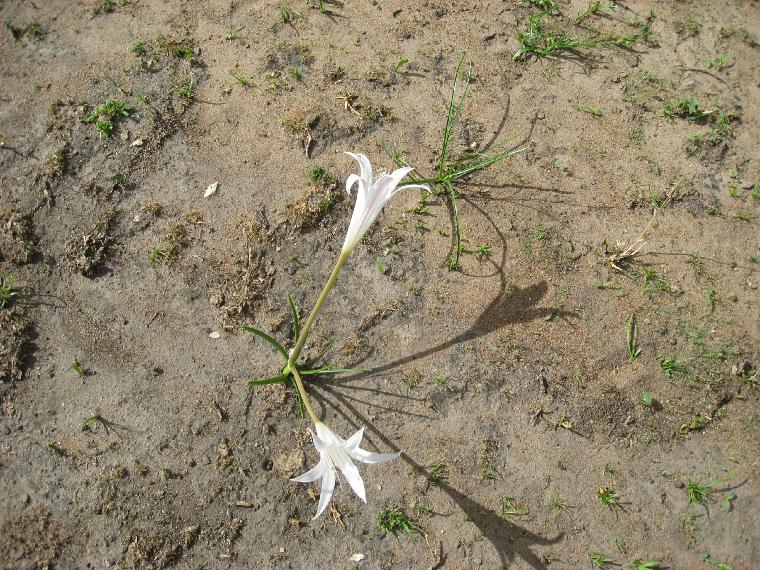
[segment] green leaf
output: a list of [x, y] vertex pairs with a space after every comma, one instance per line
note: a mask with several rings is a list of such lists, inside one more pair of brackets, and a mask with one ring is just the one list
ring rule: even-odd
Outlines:
[[243, 328], [246, 332], [250, 332], [260, 337], [272, 345], [281, 354], [287, 363], [289, 356], [285, 348], [277, 341], [272, 337], [266, 333], [254, 327], [250, 326], [244, 326]]
[[332, 365], [328, 365], [317, 369], [309, 370], [304, 370], [299, 372], [303, 376], [326, 374], [351, 373], [349, 372], [371, 372], [371, 369], [363, 368], [337, 368]]
[[297, 310], [292, 296], [289, 292], [288, 297], [288, 303], [293, 323], [294, 338], [294, 342], [297, 342], [300, 335], [300, 323]]
[[287, 381], [288, 375], [284, 374], [280, 374], [280, 375], [262, 379], [249, 380], [248, 384], [252, 387], [265, 385], [283, 382]]

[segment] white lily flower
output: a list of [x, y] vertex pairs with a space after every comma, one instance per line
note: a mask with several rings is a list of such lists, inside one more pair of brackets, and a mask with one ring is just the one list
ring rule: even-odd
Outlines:
[[352, 174], [348, 176], [346, 183], [346, 190], [350, 195], [354, 184], [358, 185], [358, 191], [354, 210], [344, 243], [342, 252], [347, 253], [353, 250], [360, 241], [386, 204], [399, 190], [409, 188], [420, 188], [429, 190], [428, 186], [416, 184], [409, 184], [399, 188], [398, 185], [404, 177], [412, 171], [412, 167], [402, 167], [389, 174], [384, 173], [373, 182], [373, 170], [369, 160], [365, 154], [345, 152], [359, 162], [361, 175]]
[[343, 440], [321, 421], [315, 424], [316, 434], [310, 430], [314, 444], [320, 455], [320, 460], [316, 466], [300, 476], [290, 480], [296, 482], [309, 483], [321, 478], [322, 482], [320, 498], [315, 519], [323, 513], [332, 497], [336, 481], [336, 467], [342, 472], [351, 487], [358, 497], [366, 503], [366, 496], [364, 484], [357, 467], [353, 464], [352, 459], [369, 464], [382, 463], [398, 458], [400, 453], [385, 454], [369, 452], [358, 447], [363, 436], [364, 427], [360, 429], [347, 440]]

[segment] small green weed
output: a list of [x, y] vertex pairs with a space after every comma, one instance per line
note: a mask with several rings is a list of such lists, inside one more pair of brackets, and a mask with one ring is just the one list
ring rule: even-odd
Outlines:
[[729, 66], [730, 53], [725, 53], [709, 61], [708, 64], [709, 67], [715, 69], [720, 72]]
[[111, 99], [107, 99], [106, 101], [99, 105], [91, 112], [84, 117], [83, 122], [89, 124], [94, 123], [95, 128], [97, 129], [101, 136], [106, 138], [110, 137], [115, 126], [115, 121], [121, 118], [129, 117], [136, 110], [123, 102]]
[[703, 483], [698, 480], [689, 480], [686, 486], [686, 492], [690, 503], [695, 504], [705, 505], [713, 487], [723, 483], [735, 477], [737, 473], [730, 473], [723, 477]]
[[406, 58], [401, 58], [394, 66], [394, 71], [399, 72], [402, 67], [409, 64], [410, 60]]
[[601, 0], [595, 0], [597, 1], [590, 2], [585, 10], [577, 15], [574, 20], [574, 23], [577, 25], [587, 18], [597, 13], [603, 8], [603, 4]]
[[564, 510], [570, 507], [570, 504], [566, 501], [560, 498], [555, 498], [549, 503], [549, 508], [557, 510]]
[[93, 431], [97, 428], [98, 424], [104, 423], [103, 419], [98, 413], [94, 413], [82, 421], [81, 431]]
[[131, 52], [137, 55], [144, 55], [147, 51], [147, 49], [144, 43], [140, 41], [138, 41], [133, 43], [130, 49]]
[[597, 118], [602, 116], [602, 112], [599, 108], [583, 103], [576, 103], [575, 108], [579, 110], [589, 114]]
[[377, 516], [377, 532], [384, 536], [390, 533], [395, 536], [399, 531], [410, 537], [412, 537], [417, 528], [414, 520], [407, 515], [400, 507], [392, 507], [380, 511]]
[[3, 309], [8, 306], [19, 296], [19, 292], [14, 287], [12, 278], [8, 275], [0, 273], [0, 309]]
[[179, 59], [192, 59], [195, 55], [195, 47], [190, 39], [177, 40], [175, 39], [160, 39], [160, 46], [164, 49], [171, 55]]
[[660, 366], [662, 370], [667, 376], [670, 380], [678, 376], [687, 372], [688, 368], [683, 364], [671, 357], [666, 357], [660, 361]]
[[703, 553], [701, 557], [702, 561], [713, 566], [719, 570], [733, 570], [733, 568], [729, 565], [721, 562], [711, 557], [709, 553]]
[[243, 87], [248, 87], [252, 85], [252, 81], [251, 78], [239, 72], [231, 71], [230, 73], [239, 85]]
[[13, 37], [15, 41], [19, 41], [26, 36], [32, 37], [36, 39], [41, 39], [48, 33], [38, 21], [32, 21], [22, 26], [17, 26], [6, 20], [5, 25]]
[[148, 256], [149, 262], [153, 264], [160, 260], [163, 260], [168, 262], [172, 261], [174, 257], [172, 252], [168, 249], [161, 246], [155, 246], [150, 252]]
[[182, 83], [177, 92], [188, 104], [194, 100], [195, 96], [195, 77], [192, 75]]
[[427, 481], [429, 486], [436, 487], [438, 486], [446, 480], [447, 467], [446, 463], [442, 461], [438, 461], [429, 464], [425, 466], [428, 472]]
[[591, 565], [595, 568], [603, 569], [607, 569], [611, 567], [614, 563], [613, 559], [601, 553], [595, 553], [597, 552], [589, 554]]
[[667, 117], [680, 117], [695, 121], [705, 119], [717, 111], [714, 110], [708, 111], [702, 108], [700, 103], [696, 100], [691, 98], [683, 98], [675, 100], [667, 100], [663, 107], [663, 114]]
[[103, 0], [95, 5], [93, 9], [93, 14], [97, 16], [98, 15], [111, 13], [114, 11], [115, 7], [114, 3], [110, 0]]
[[633, 362], [640, 354], [642, 350], [638, 343], [638, 329], [635, 314], [630, 314], [625, 321], [626, 337], [626, 343], [629, 362]]
[[506, 496], [507, 495], [501, 497], [500, 501], [501, 505], [498, 516], [504, 519], [508, 519], [512, 516], [518, 516], [527, 514], [530, 512], [528, 508], [522, 508], [517, 506], [514, 501], [514, 497]]
[[71, 369], [81, 378], [83, 378], [87, 375], [87, 370], [83, 367], [81, 365], [75, 357], [71, 365]]
[[662, 567], [660, 562], [656, 560], [652, 560], [642, 561], [637, 559], [629, 564], [629, 568], [636, 570], [661, 570]]
[[609, 508], [610, 510], [621, 509], [622, 507], [619, 501], [620, 498], [618, 493], [612, 489], [608, 487], [603, 487], [598, 489], [596, 494], [598, 499], [602, 502], [602, 504]]
[[243, 34], [243, 30], [245, 29], [245, 25], [231, 28], [227, 35], [225, 36], [225, 40], [232, 41], [236, 40], [241, 41], [245, 39], [245, 37]]

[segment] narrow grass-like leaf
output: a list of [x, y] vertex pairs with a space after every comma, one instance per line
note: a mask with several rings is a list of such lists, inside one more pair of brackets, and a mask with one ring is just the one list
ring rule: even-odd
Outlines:
[[444, 177], [445, 164], [448, 152], [448, 148], [453, 129], [457, 121], [465, 98], [467, 94], [469, 85], [462, 94], [458, 102], [456, 98], [456, 92], [462, 67], [466, 58], [466, 53], [461, 57], [456, 69], [451, 92], [448, 109], [448, 113], [443, 135], [439, 168], [439, 179]]
[[293, 323], [294, 342], [298, 342], [297, 341], [300, 335], [300, 323], [297, 309], [291, 294], [288, 294], [288, 303]]
[[457, 171], [450, 175], [449, 179], [452, 183], [469, 175], [484, 169], [500, 161], [525, 151], [525, 146], [520, 148], [501, 153], [488, 157], [482, 158], [484, 159]]
[[250, 326], [244, 326], [243, 328], [246, 332], [250, 332], [258, 336], [266, 341], [272, 345], [281, 354], [287, 363], [289, 357], [287, 352], [285, 348], [277, 341], [272, 337], [266, 333], [254, 327]]
[[348, 373], [359, 372], [371, 372], [371, 369], [363, 368], [338, 368], [330, 365], [317, 369], [299, 371], [302, 376], [330, 374]]
[[282, 374], [279, 375], [263, 379], [249, 380], [248, 384], [252, 387], [284, 382], [288, 381], [288, 375]]

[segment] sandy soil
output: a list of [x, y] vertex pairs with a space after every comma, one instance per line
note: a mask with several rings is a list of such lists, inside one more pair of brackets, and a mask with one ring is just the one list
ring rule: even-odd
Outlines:
[[[0, 1], [0, 272], [8, 298], [0, 298], [0, 559], [2, 568], [463, 568], [590, 568], [594, 552], [621, 566], [651, 559], [670, 569], [752, 569], [760, 562], [760, 421], [758, 364], [760, 360], [760, 3], [753, 1], [618, 2], [574, 23], [588, 2], [563, 2], [542, 20], [553, 32], [599, 39], [638, 34], [635, 40], [513, 60], [539, 2], [438, 0], [420, 2], [347, 0], [342, 6], [260, 1]], [[364, 151], [378, 168], [390, 168], [396, 152], [426, 176], [435, 169], [454, 71], [463, 52], [472, 60], [471, 83], [452, 142], [452, 157], [469, 149], [526, 149], [457, 185], [464, 248], [458, 269], [448, 268], [453, 234], [450, 198], [433, 195], [421, 209], [416, 189], [397, 196], [351, 258], [317, 323], [306, 352], [312, 356], [335, 337], [330, 362], [373, 370], [310, 382], [318, 411], [344, 437], [366, 425], [365, 448], [404, 452], [400, 461], [361, 469], [369, 492], [366, 506], [342, 483], [327, 514], [312, 522], [319, 488], [287, 481], [317, 460], [291, 386], [248, 387], [248, 379], [276, 374], [282, 365], [270, 347], [240, 328], [250, 323], [285, 340], [292, 333], [286, 295], [308, 312], [337, 258], [353, 204], [341, 188], [356, 167], [344, 150]], [[377, 517], [396, 507], [416, 526], [410, 536], [379, 531]], [[690, 501], [687, 491], [710, 481], [703, 503]], [[620, 256], [643, 233], [644, 245], [636, 257]]]

